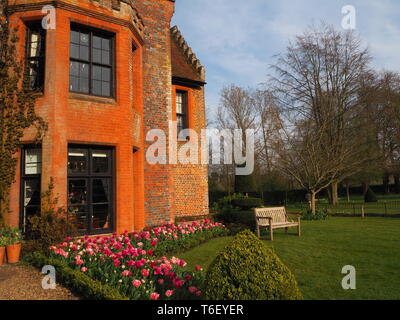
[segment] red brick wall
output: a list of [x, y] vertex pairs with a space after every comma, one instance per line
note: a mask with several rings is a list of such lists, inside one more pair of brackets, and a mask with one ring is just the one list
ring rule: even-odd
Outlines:
[[[134, 178], [134, 174], [143, 176], [143, 142], [134, 141], [134, 114], [143, 114], [142, 75], [142, 48], [139, 40], [129, 27], [111, 22], [101, 16], [89, 15], [73, 7], [59, 7], [57, 11], [57, 29], [47, 31], [45, 88], [43, 97], [37, 101], [37, 111], [48, 121], [49, 129], [42, 144], [43, 155], [42, 174], [42, 189], [46, 189], [51, 177], [55, 178], [55, 194], [59, 199], [59, 206], [66, 207], [67, 201], [67, 149], [69, 143], [107, 145], [115, 147], [116, 167], [116, 188], [115, 192], [116, 214], [116, 230], [120, 232], [126, 229], [130, 231], [143, 226], [144, 209], [143, 200], [143, 187], [141, 182]], [[105, 99], [69, 93], [69, 42], [71, 21], [115, 32], [116, 88], [116, 99]], [[122, 3], [120, 11], [101, 8], [96, 1], [64, 1], [93, 12], [104, 14], [122, 20], [130, 21], [129, 6]], [[42, 16], [40, 5], [37, 10], [23, 11], [13, 14], [13, 21], [21, 27], [21, 41], [23, 51], [24, 21], [30, 17], [38, 18]], [[19, 203], [12, 201], [12, 221], [18, 221]], [[12, 191], [12, 199], [19, 199], [19, 187], [17, 182]], [[27, 131], [23, 142], [29, 142], [33, 140], [32, 132]], [[137, 147], [141, 149], [134, 155], [132, 148]], [[134, 66], [139, 69], [132, 73], [128, 72]], [[132, 53], [133, 42], [137, 49]], [[23, 4], [28, 1], [16, 1]]]
[[[209, 212], [208, 187], [208, 165], [201, 165], [201, 151], [199, 149], [197, 157], [200, 164], [178, 164], [174, 166], [174, 176], [175, 202], [176, 217], [189, 216], [196, 216], [207, 215]], [[198, 136], [199, 148], [201, 148], [201, 130], [206, 127], [204, 92], [204, 87], [193, 88], [178, 86], [173, 86], [173, 102], [175, 107], [175, 96], [176, 90], [188, 91], [188, 98], [189, 128], [195, 130]], [[182, 147], [185, 142], [178, 142], [178, 148]], [[174, 113], [176, 112], [174, 107]]]
[[[170, 45], [170, 21], [174, 12], [174, 2], [167, 0], [135, 0], [131, 1], [144, 23], [144, 32], [128, 26], [132, 13], [137, 14], [129, 5], [121, 1], [119, 10], [111, 10], [111, 0], [98, 1], [84, 0], [64, 0], [68, 5], [57, 6], [57, 29], [47, 31], [45, 88], [44, 94], [37, 102], [37, 111], [50, 125], [42, 145], [43, 155], [42, 188], [46, 189], [51, 177], [55, 178], [55, 192], [59, 199], [59, 206], [67, 207], [67, 147], [69, 143], [104, 145], [114, 146], [116, 158], [116, 232], [129, 231], [142, 229], [146, 225], [156, 225], [172, 221], [176, 214], [195, 214], [206, 211], [207, 201], [206, 168], [184, 168], [180, 171], [169, 165], [150, 165], [145, 160], [145, 152], [148, 145], [144, 143], [145, 133], [151, 129], [163, 129], [168, 134], [168, 122], [173, 116]], [[114, 32], [116, 36], [116, 99], [105, 99], [69, 93], [69, 42], [71, 21]], [[13, 25], [20, 25], [21, 57], [24, 53], [25, 35], [24, 19], [41, 19], [41, 1], [33, 0], [16, 0], [11, 3], [21, 5], [13, 15]], [[204, 126], [204, 96], [202, 90], [193, 93], [195, 109], [193, 116], [197, 128]], [[11, 220], [14, 225], [18, 225], [19, 205], [19, 171], [11, 192]], [[188, 195], [182, 192], [183, 174], [192, 174], [191, 194], [197, 195], [188, 202], [183, 199]], [[33, 130], [27, 130], [24, 139], [25, 144], [32, 142], [34, 135]], [[37, 3], [36, 7], [27, 7], [23, 5]], [[132, 43], [136, 49], [132, 52]], [[140, 126], [136, 126], [138, 118]]]
[[[134, 0], [132, 4], [136, 7], [143, 18], [145, 27], [145, 41], [143, 55], [143, 69], [144, 77], [143, 81], [144, 91], [144, 127], [146, 132], [152, 129], [161, 129], [168, 134], [168, 120], [171, 120], [172, 113], [171, 112], [172, 105], [171, 100], [171, 78], [170, 37], [170, 21], [174, 12], [173, 2], [156, 0], [146, 1]], [[145, 175], [144, 187], [145, 203], [145, 225], [158, 225], [173, 220], [174, 212], [173, 200], [174, 196], [172, 181], [173, 168], [169, 165], [151, 165], [146, 162], [144, 175]]]

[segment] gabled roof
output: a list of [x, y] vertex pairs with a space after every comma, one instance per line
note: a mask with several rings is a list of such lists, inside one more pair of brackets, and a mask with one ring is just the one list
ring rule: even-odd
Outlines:
[[193, 82], [199, 85], [205, 85], [205, 69], [195, 55], [183, 37], [177, 26], [174, 26], [171, 30], [171, 56], [172, 74], [173, 78], [180, 80], [189, 80], [189, 82]]

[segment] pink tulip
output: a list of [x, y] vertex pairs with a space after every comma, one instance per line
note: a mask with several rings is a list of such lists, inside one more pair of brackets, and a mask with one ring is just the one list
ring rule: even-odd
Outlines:
[[196, 287], [192, 286], [188, 288], [189, 292], [193, 294], [197, 292], [198, 290]]
[[123, 275], [121, 276], [127, 277], [132, 275], [132, 273], [128, 270], [123, 271], [121, 274]]
[[139, 288], [141, 286], [142, 282], [138, 280], [134, 280], [132, 283], [134, 287]]
[[150, 271], [147, 269], [143, 269], [141, 272], [144, 277], [148, 277], [150, 275]]
[[155, 292], [150, 295], [151, 300], [158, 300], [160, 296], [158, 293]]
[[168, 297], [172, 296], [174, 292], [173, 290], [169, 290], [167, 291], [166, 291], [165, 295]]

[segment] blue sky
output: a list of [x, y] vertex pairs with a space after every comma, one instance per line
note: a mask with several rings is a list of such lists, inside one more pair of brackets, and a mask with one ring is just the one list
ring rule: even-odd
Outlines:
[[378, 69], [388, 69], [400, 71], [400, 0], [245, 0], [176, 0], [176, 11], [171, 25], [178, 25], [183, 35], [205, 67], [207, 71], [206, 104], [211, 114], [217, 109], [219, 101], [219, 93], [222, 87], [233, 83], [246, 87], [254, 87], [265, 81], [267, 77], [269, 64], [274, 62], [273, 56], [284, 51], [289, 40], [295, 35], [300, 33], [311, 24], [323, 20], [333, 25], [339, 29], [343, 18], [342, 7], [346, 5], [353, 5], [356, 10], [357, 24], [356, 28], [365, 43], [369, 48], [374, 59], [372, 64]]

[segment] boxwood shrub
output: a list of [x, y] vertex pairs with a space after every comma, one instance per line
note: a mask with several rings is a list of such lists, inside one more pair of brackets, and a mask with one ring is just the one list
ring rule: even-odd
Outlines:
[[233, 199], [232, 202], [233, 206], [237, 207], [243, 210], [248, 210], [254, 208], [261, 207], [263, 204], [262, 200], [258, 198], [240, 198], [236, 199]]
[[280, 260], [271, 249], [267, 248], [255, 235], [248, 230], [246, 230], [237, 235], [231, 243], [218, 255], [209, 268], [206, 276], [205, 289], [205, 297], [209, 300], [301, 300], [302, 296], [292, 273]]
[[46, 265], [54, 266], [56, 270], [56, 280], [75, 292], [83, 298], [90, 300], [128, 300], [128, 298], [121, 295], [117, 289], [107, 285], [105, 285], [98, 281], [91, 278], [85, 274], [77, 270], [72, 269], [64, 262], [58, 259], [46, 256], [40, 252], [36, 252], [25, 256], [24, 261], [40, 269]]
[[375, 194], [371, 188], [368, 188], [368, 189], [364, 197], [365, 204], [366, 203], [374, 203], [378, 202], [378, 200]]
[[234, 234], [236, 234], [235, 230], [239, 230], [241, 231], [245, 229], [249, 229], [253, 231], [255, 230], [256, 226], [254, 211], [250, 210], [244, 211], [236, 209], [232, 209], [223, 213], [217, 214], [214, 216], [214, 220], [222, 223], [228, 227], [232, 232]]

